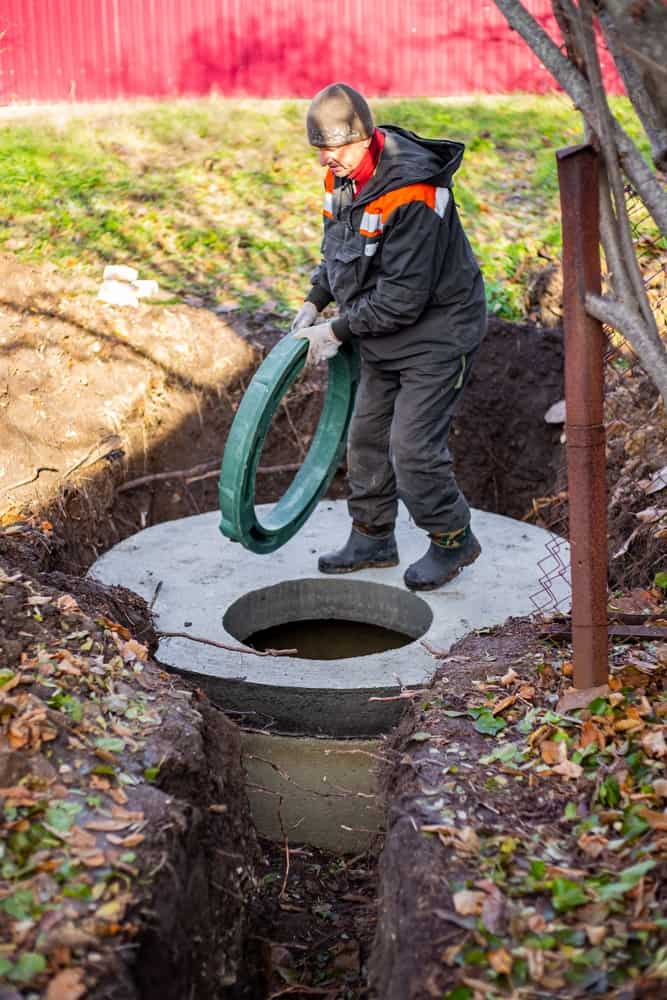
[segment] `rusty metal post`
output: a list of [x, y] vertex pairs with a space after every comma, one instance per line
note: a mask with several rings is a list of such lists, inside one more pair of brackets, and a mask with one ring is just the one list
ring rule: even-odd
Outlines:
[[603, 420], [604, 392], [604, 335], [601, 323], [585, 312], [586, 292], [600, 293], [601, 282], [599, 236], [598, 157], [592, 146], [582, 145], [559, 150], [557, 156], [562, 222], [563, 254], [562, 259], [565, 354], [566, 425], [572, 588], [572, 619], [574, 684], [578, 688], [588, 688], [606, 683], [608, 678], [607, 554], [607, 514], [605, 436]]

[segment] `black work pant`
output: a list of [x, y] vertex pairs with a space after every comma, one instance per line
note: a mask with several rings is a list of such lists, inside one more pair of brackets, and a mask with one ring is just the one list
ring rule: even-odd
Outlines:
[[354, 521], [373, 527], [393, 524], [396, 518], [398, 498], [403, 501], [417, 526], [430, 533], [449, 532], [466, 527], [470, 520], [470, 508], [455, 480], [448, 443], [448, 435], [458, 400], [470, 374], [473, 351], [454, 360], [439, 360], [433, 353], [404, 361], [398, 371], [395, 364], [363, 361], [360, 381], [348, 438], [349, 511]]

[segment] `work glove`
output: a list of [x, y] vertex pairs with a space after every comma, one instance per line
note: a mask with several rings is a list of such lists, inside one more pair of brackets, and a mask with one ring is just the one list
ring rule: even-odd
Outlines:
[[335, 356], [342, 342], [334, 334], [331, 323], [326, 322], [303, 328], [292, 334], [295, 339], [306, 339], [309, 343], [306, 365], [315, 365], [325, 360], [329, 360]]
[[318, 315], [318, 310], [314, 303], [306, 301], [297, 312], [290, 328], [290, 332], [294, 333], [303, 328], [312, 326]]

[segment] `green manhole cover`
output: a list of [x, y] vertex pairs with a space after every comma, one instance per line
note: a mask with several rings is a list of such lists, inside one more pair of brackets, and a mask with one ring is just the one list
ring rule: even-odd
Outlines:
[[328, 363], [328, 387], [321, 416], [307, 455], [285, 494], [261, 522], [255, 512], [255, 479], [261, 451], [273, 417], [282, 399], [304, 367], [308, 345], [306, 340], [285, 336], [273, 349], [261, 364], [243, 397], [228, 436], [219, 479], [220, 529], [225, 536], [254, 552], [265, 554], [277, 550], [301, 528], [330, 484], [344, 450], [359, 376], [359, 356], [355, 343], [346, 343]]

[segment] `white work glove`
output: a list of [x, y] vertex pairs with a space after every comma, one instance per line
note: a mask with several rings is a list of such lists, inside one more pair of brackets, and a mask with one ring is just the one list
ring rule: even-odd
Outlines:
[[341, 341], [334, 334], [331, 323], [327, 322], [304, 328], [291, 335], [296, 339], [307, 339], [309, 343], [306, 365], [316, 365], [323, 361], [333, 358], [341, 345]]
[[318, 315], [318, 310], [314, 303], [306, 301], [297, 312], [289, 331], [293, 333], [303, 328], [312, 326]]

